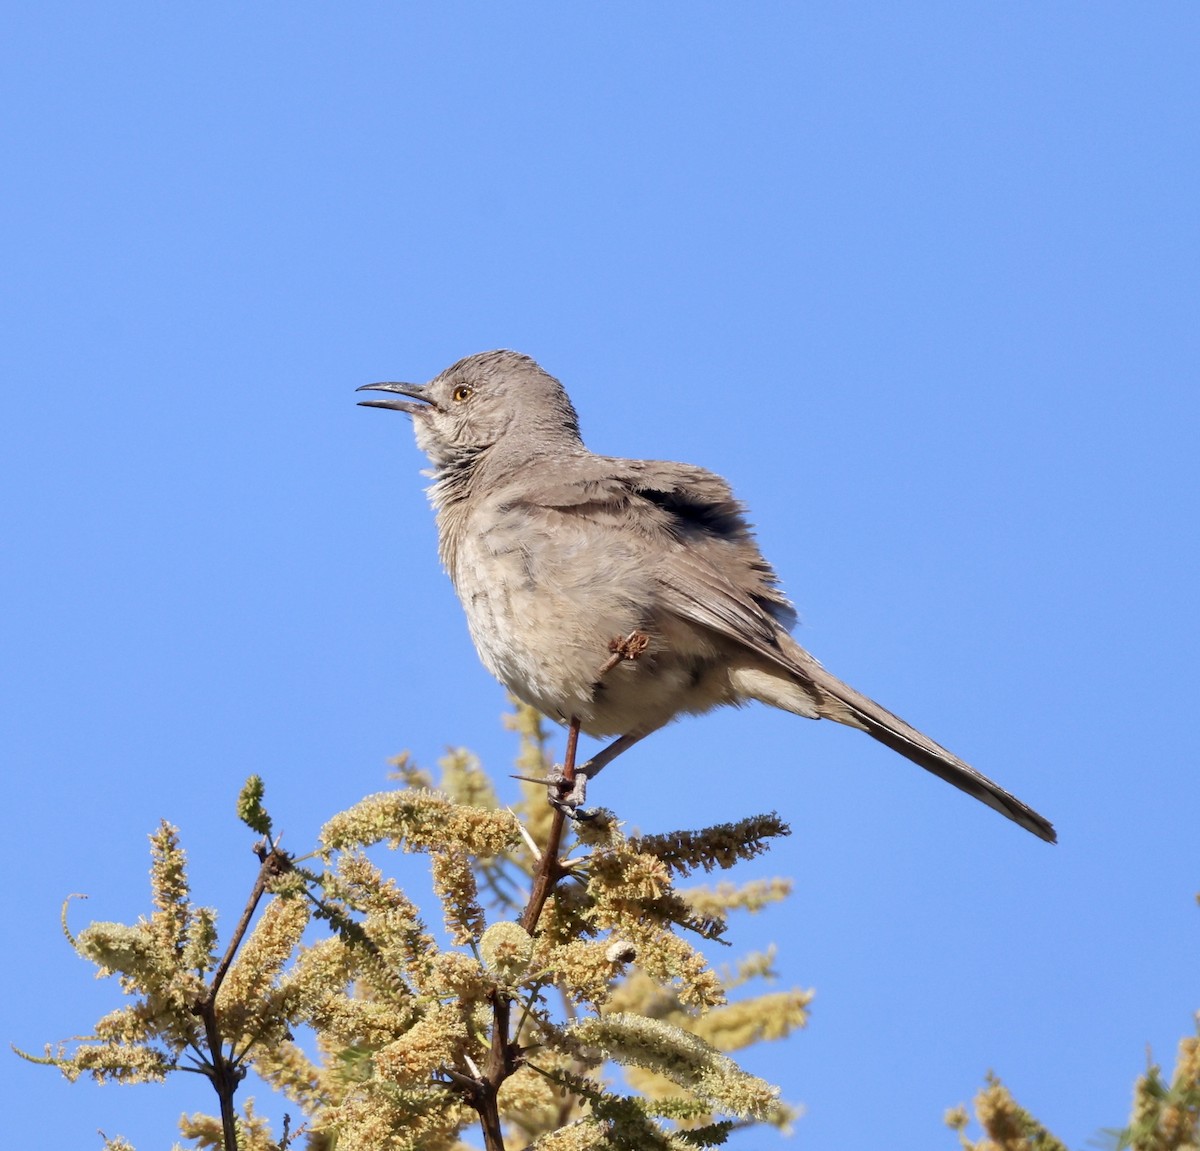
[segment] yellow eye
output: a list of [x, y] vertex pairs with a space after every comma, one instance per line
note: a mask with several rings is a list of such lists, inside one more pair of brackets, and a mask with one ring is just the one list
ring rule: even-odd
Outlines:
[[461, 403], [470, 398], [473, 393], [474, 389], [466, 385], [460, 385], [453, 390], [452, 395], [452, 399], [457, 403]]

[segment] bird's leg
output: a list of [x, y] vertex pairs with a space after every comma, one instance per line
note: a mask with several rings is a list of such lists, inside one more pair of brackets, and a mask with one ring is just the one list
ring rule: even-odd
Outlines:
[[[586, 786], [586, 779], [577, 775], [575, 759], [580, 726], [579, 717], [572, 717], [569, 724], [563, 765], [553, 765], [545, 780], [548, 788], [548, 799], [552, 806], [568, 815], [574, 815], [577, 807], [583, 803]], [[578, 788], [578, 798], [574, 797]]]
[[546, 779], [549, 791], [549, 803], [572, 817], [585, 818], [584, 813], [579, 810], [585, 801], [587, 781], [595, 776], [605, 766], [651, 732], [632, 732], [617, 738], [584, 764], [576, 768], [574, 764], [574, 742], [572, 735], [577, 737], [578, 721], [573, 719], [568, 732], [568, 753], [563, 765], [553, 767]]
[[[573, 716], [568, 731], [567, 750], [563, 766], [553, 768], [547, 781], [551, 805], [569, 815], [578, 817], [586, 796], [587, 780], [595, 776], [608, 763], [648, 734], [648, 731], [629, 733], [619, 737], [581, 767], [576, 768], [574, 762], [579, 729], [579, 719]], [[623, 661], [636, 661], [649, 645], [649, 636], [639, 631], [633, 631], [627, 636], [614, 638], [609, 645], [611, 655], [597, 671], [597, 681]]]

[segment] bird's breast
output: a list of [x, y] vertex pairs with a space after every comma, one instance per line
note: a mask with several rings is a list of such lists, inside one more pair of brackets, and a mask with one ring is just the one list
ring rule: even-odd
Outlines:
[[[494, 509], [479, 522], [468, 523], [448, 551], [452, 558], [449, 569], [480, 658], [489, 671], [514, 694], [550, 717], [567, 720], [576, 715], [589, 735], [620, 735], [639, 726], [659, 726], [679, 711], [688, 691], [704, 675], [705, 653], [696, 653], [657, 618], [653, 574], [635, 548], [623, 545], [621, 535], [599, 536], [559, 515], [521, 509]], [[650, 635], [650, 646], [638, 661], [623, 661], [602, 677], [599, 672], [612, 653], [611, 643], [638, 630]]]

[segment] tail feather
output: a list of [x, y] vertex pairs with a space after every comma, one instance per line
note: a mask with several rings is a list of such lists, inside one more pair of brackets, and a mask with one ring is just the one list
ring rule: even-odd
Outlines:
[[1057, 837], [1053, 825], [1037, 812], [965, 762], [883, 707], [827, 672], [817, 660], [793, 641], [784, 648], [799, 673], [803, 686], [813, 694], [820, 715], [867, 732], [875, 739], [942, 779], [987, 805], [1045, 841], [1055, 844]]

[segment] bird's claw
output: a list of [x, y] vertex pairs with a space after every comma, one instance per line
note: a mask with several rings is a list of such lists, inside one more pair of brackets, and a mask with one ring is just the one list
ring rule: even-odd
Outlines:
[[546, 786], [548, 794], [548, 801], [551, 806], [573, 820], [581, 822], [595, 819], [603, 809], [583, 810], [581, 806], [585, 803], [588, 774], [582, 770], [578, 771], [572, 779], [568, 779], [561, 765], [554, 765], [546, 776], [528, 776], [514, 773], [511, 778]]
[[585, 801], [588, 776], [578, 770], [572, 779], [568, 779], [561, 765], [554, 765], [550, 770], [545, 780], [548, 793], [548, 801], [552, 807], [574, 820], [587, 820], [595, 817], [597, 813], [583, 810], [583, 805]]

